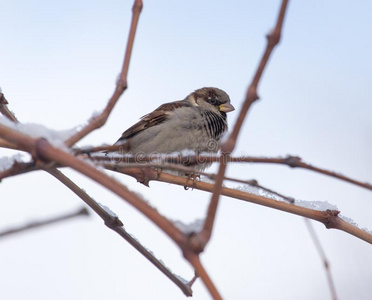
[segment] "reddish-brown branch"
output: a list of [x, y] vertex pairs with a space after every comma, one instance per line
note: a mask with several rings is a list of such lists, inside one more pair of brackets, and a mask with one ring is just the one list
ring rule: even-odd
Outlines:
[[61, 172], [54, 168], [45, 170], [60, 181], [80, 198], [101, 217], [104, 221], [105, 225], [118, 234], [123, 238], [146, 258], [166, 276], [180, 288], [186, 296], [192, 296], [192, 291], [190, 285], [183, 282], [176, 276], [157, 259], [149, 250], [144, 247], [124, 229], [123, 224], [118, 217], [113, 215], [109, 213], [84, 191], [80, 188], [72, 181]]
[[106, 107], [101, 114], [92, 118], [86, 126], [71, 137], [65, 142], [66, 146], [70, 147], [94, 130], [99, 128], [103, 126], [106, 122], [110, 114], [120, 97], [124, 92], [127, 88], [127, 78], [129, 67], [131, 55], [132, 51], [137, 28], [139, 17], [142, 10], [143, 5], [142, 0], [135, 0], [132, 10], [133, 11], [131, 25], [127, 43], [127, 45], [123, 63], [121, 72], [114, 92]]
[[3, 93], [0, 93], [0, 113], [2, 114], [10, 120], [14, 122], [18, 122], [17, 118], [14, 115], [8, 108], [7, 105], [8, 103]]
[[208, 274], [201, 263], [198, 255], [192, 252], [184, 252], [184, 257], [192, 264], [195, 269], [195, 270], [198, 275], [203, 281], [209, 292], [214, 300], [222, 300], [222, 298], [216, 287], [210, 278]]
[[34, 139], [0, 124], [0, 135], [4, 137], [7, 140], [21, 146], [21, 148], [32, 154], [35, 159], [47, 162], [51, 162], [70, 167], [95, 181], [110, 190], [129, 203], [141, 212], [158, 226], [174, 241], [183, 249], [187, 243], [186, 237], [167, 219], [161, 215], [153, 208], [147, 204], [144, 200], [140, 198], [134, 193], [130, 191], [126, 187], [104, 173], [99, 171], [95, 167], [64, 151], [56, 148], [49, 144], [48, 141], [42, 138]]
[[234, 127], [226, 142], [222, 144], [221, 148], [223, 161], [220, 164], [215, 184], [215, 187], [211, 198], [203, 228], [199, 235], [198, 240], [202, 243], [201, 248], [204, 248], [208, 242], [212, 233], [219, 200], [222, 190], [222, 185], [227, 166], [224, 162], [229, 158], [232, 151], [234, 150], [237, 138], [250, 107], [258, 98], [257, 91], [259, 82], [261, 78], [270, 56], [275, 46], [279, 43], [280, 39], [283, 22], [288, 2], [287, 0], [283, 0], [281, 6], [275, 27], [267, 37], [267, 46], [251, 83], [247, 91], [244, 103]]
[[[339, 212], [330, 210], [322, 211], [314, 210], [280, 201], [275, 200], [258, 195], [235, 189], [224, 187], [223, 186], [221, 195], [253, 203], [304, 217], [323, 223], [328, 229], [332, 228], [341, 230], [372, 244], [372, 234], [369, 233], [344, 221], [338, 216]], [[191, 181], [187, 178], [165, 173], [159, 173], [155, 170], [148, 168], [131, 168], [121, 168], [118, 166], [107, 165], [105, 167], [113, 171], [115, 171], [129, 175], [135, 178], [140, 182], [144, 180], [149, 181], [158, 181], [192, 188], [208, 192], [213, 192], [214, 188], [214, 184], [200, 181]], [[200, 244], [194, 240], [189, 241], [190, 249], [194, 249], [194, 253], [200, 252]], [[199, 235], [193, 235], [196, 237]]]
[[110, 190], [129, 203], [141, 212], [158, 226], [166, 233], [182, 248], [185, 246], [185, 237], [169, 220], [162, 216], [153, 208], [147, 204], [144, 200], [140, 198], [134, 193], [128, 190], [126, 187], [105, 174], [99, 171], [94, 167], [75, 157], [63, 151], [52, 146], [44, 139], [38, 139], [35, 145], [35, 151], [41, 160], [54, 161], [63, 165], [68, 166], [90, 178]]

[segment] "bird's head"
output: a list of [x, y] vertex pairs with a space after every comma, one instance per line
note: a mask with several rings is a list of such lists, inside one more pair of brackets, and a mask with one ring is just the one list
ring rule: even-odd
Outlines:
[[199, 89], [190, 94], [187, 98], [193, 105], [198, 106], [202, 108], [217, 112], [226, 117], [226, 113], [236, 109], [231, 105], [229, 97], [227, 93], [220, 89], [212, 87], [205, 87], [200, 89]]

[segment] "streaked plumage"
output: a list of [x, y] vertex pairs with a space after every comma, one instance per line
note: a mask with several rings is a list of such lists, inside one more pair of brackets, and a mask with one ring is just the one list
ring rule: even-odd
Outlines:
[[228, 128], [226, 117], [227, 112], [234, 110], [234, 108], [230, 103], [230, 98], [225, 92], [217, 88], [203, 88], [197, 90], [189, 95], [183, 100], [167, 103], [162, 105], [152, 112], [142, 117], [140, 121], [125, 131], [120, 138], [115, 144], [123, 144], [123, 151], [134, 155], [139, 154], [149, 155], [150, 154], [179, 152], [185, 149], [189, 149], [198, 152], [205, 152], [216, 153], [219, 148], [219, 140]]

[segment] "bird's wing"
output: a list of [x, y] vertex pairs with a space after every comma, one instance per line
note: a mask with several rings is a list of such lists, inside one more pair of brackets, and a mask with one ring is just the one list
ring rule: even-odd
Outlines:
[[183, 100], [181, 101], [177, 101], [169, 103], [165, 103], [152, 112], [142, 117], [141, 120], [123, 132], [122, 136], [120, 138], [116, 143], [120, 142], [124, 140], [132, 137], [136, 135], [147, 128], [161, 124], [171, 116], [175, 109], [183, 107], [191, 107], [191, 104], [188, 102]]

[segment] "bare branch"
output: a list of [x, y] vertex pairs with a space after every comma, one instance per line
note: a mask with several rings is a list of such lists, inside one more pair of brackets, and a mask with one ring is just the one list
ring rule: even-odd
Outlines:
[[330, 290], [332, 297], [333, 300], [337, 300], [337, 295], [330, 268], [330, 264], [329, 263], [322, 247], [314, 229], [311, 223], [311, 221], [305, 218], [304, 220], [306, 224], [309, 231], [311, 237], [314, 243], [320, 257], [324, 265]]
[[[337, 172], [314, 166], [308, 163], [303, 162], [301, 157], [289, 155], [285, 158], [255, 157], [246, 156], [236, 157], [229, 156], [225, 157], [224, 156], [206, 155], [175, 156], [165, 156], [154, 155], [150, 156], [122, 156], [113, 158], [109, 156], [92, 156], [91, 159], [97, 161], [115, 161], [115, 163], [135, 163], [141, 167], [141, 163], [148, 162], [157, 161], [157, 163], [151, 164], [147, 164], [153, 166], [160, 166], [158, 160], [172, 164], [179, 164], [183, 168], [187, 168], [183, 165], [193, 164], [218, 162], [223, 163], [254, 163], [277, 164], [287, 165], [292, 168], [300, 168], [305, 169], [328, 176], [333, 177], [372, 191], [372, 184], [366, 182], [362, 182], [349, 177]], [[167, 167], [177, 170], [179, 166], [172, 167], [168, 164]], [[106, 147], [99, 148], [105, 151]], [[85, 153], [82, 149], [79, 153]], [[133, 167], [133, 164], [128, 166]], [[188, 171], [192, 170], [190, 167]]]
[[[287, 0], [283, 0], [281, 6], [275, 27], [267, 37], [267, 46], [251, 84], [247, 90], [246, 97], [237, 120], [233, 129], [226, 142], [221, 145], [222, 157], [228, 158], [232, 152], [234, 150], [237, 138], [250, 106], [258, 99], [257, 91], [259, 82], [272, 52], [275, 46], [279, 43], [280, 39], [283, 22], [288, 2]], [[211, 198], [207, 214], [203, 228], [199, 235], [198, 240], [201, 241], [201, 248], [204, 248], [211, 236], [219, 200], [222, 190], [222, 185], [227, 165], [226, 163], [220, 163], [218, 174], [216, 179], [214, 191]]]
[[10, 120], [14, 122], [18, 122], [17, 118], [14, 115], [8, 108], [7, 105], [8, 103], [6, 99], [5, 98], [4, 94], [0, 92], [0, 113], [1, 113], [5, 116]]
[[[315, 210], [275, 200], [258, 195], [245, 192], [240, 190], [223, 187], [221, 193], [222, 195], [268, 207], [301, 216], [321, 222], [329, 229], [333, 228], [341, 230], [372, 244], [372, 234], [344, 221], [339, 216], [338, 218], [339, 211], [328, 210], [324, 211]], [[145, 168], [141, 169], [137, 168], [130, 169], [126, 168], [120, 169], [120, 167], [113, 168], [109, 164], [106, 168], [119, 172], [129, 175], [135, 178], [140, 182], [143, 180], [150, 181], [152, 180], [169, 183], [209, 192], [213, 192], [215, 185], [213, 184], [200, 181], [190, 181], [188, 178], [165, 173], [160, 173], [150, 168]], [[201, 250], [197, 241], [194, 245], [192, 240], [191, 243], [197, 253], [197, 249]]]
[[211, 295], [214, 300], [222, 300], [222, 298], [216, 287], [210, 278], [208, 274], [201, 263], [198, 255], [194, 253], [190, 252], [184, 252], [184, 257], [192, 264], [195, 269], [195, 270], [198, 275], [203, 281]]
[[106, 226], [117, 233], [122, 237], [132, 246], [138, 251], [166, 276], [180, 288], [186, 296], [192, 296], [192, 292], [191, 287], [183, 282], [176, 276], [167, 268], [149, 251], [138, 242], [140, 241], [137, 240], [124, 229], [123, 224], [117, 216], [114, 216], [110, 213], [109, 213], [100, 205], [83, 190], [77, 186], [77, 185], [61, 172], [54, 168], [45, 170], [48, 172], [66, 186], [72, 191], [80, 198], [91, 208], [103, 219]]
[[127, 43], [127, 45], [123, 63], [121, 72], [114, 92], [106, 107], [101, 114], [91, 119], [87, 125], [81, 130], [71, 137], [65, 142], [66, 146], [70, 147], [94, 130], [99, 128], [103, 126], [106, 122], [110, 114], [120, 97], [124, 92], [127, 88], [127, 78], [129, 67], [130, 60], [132, 51], [139, 18], [143, 5], [141, 0], [135, 0], [132, 10], [133, 11], [131, 25]]
[[33, 222], [26, 225], [0, 232], [0, 237], [8, 236], [14, 234], [26, 231], [33, 229], [35, 229], [52, 224], [62, 222], [60, 221], [64, 221], [80, 216], [86, 216], [90, 215], [86, 208], [82, 208], [77, 211], [76, 212], [63, 215], [46, 220], [42, 221]]

